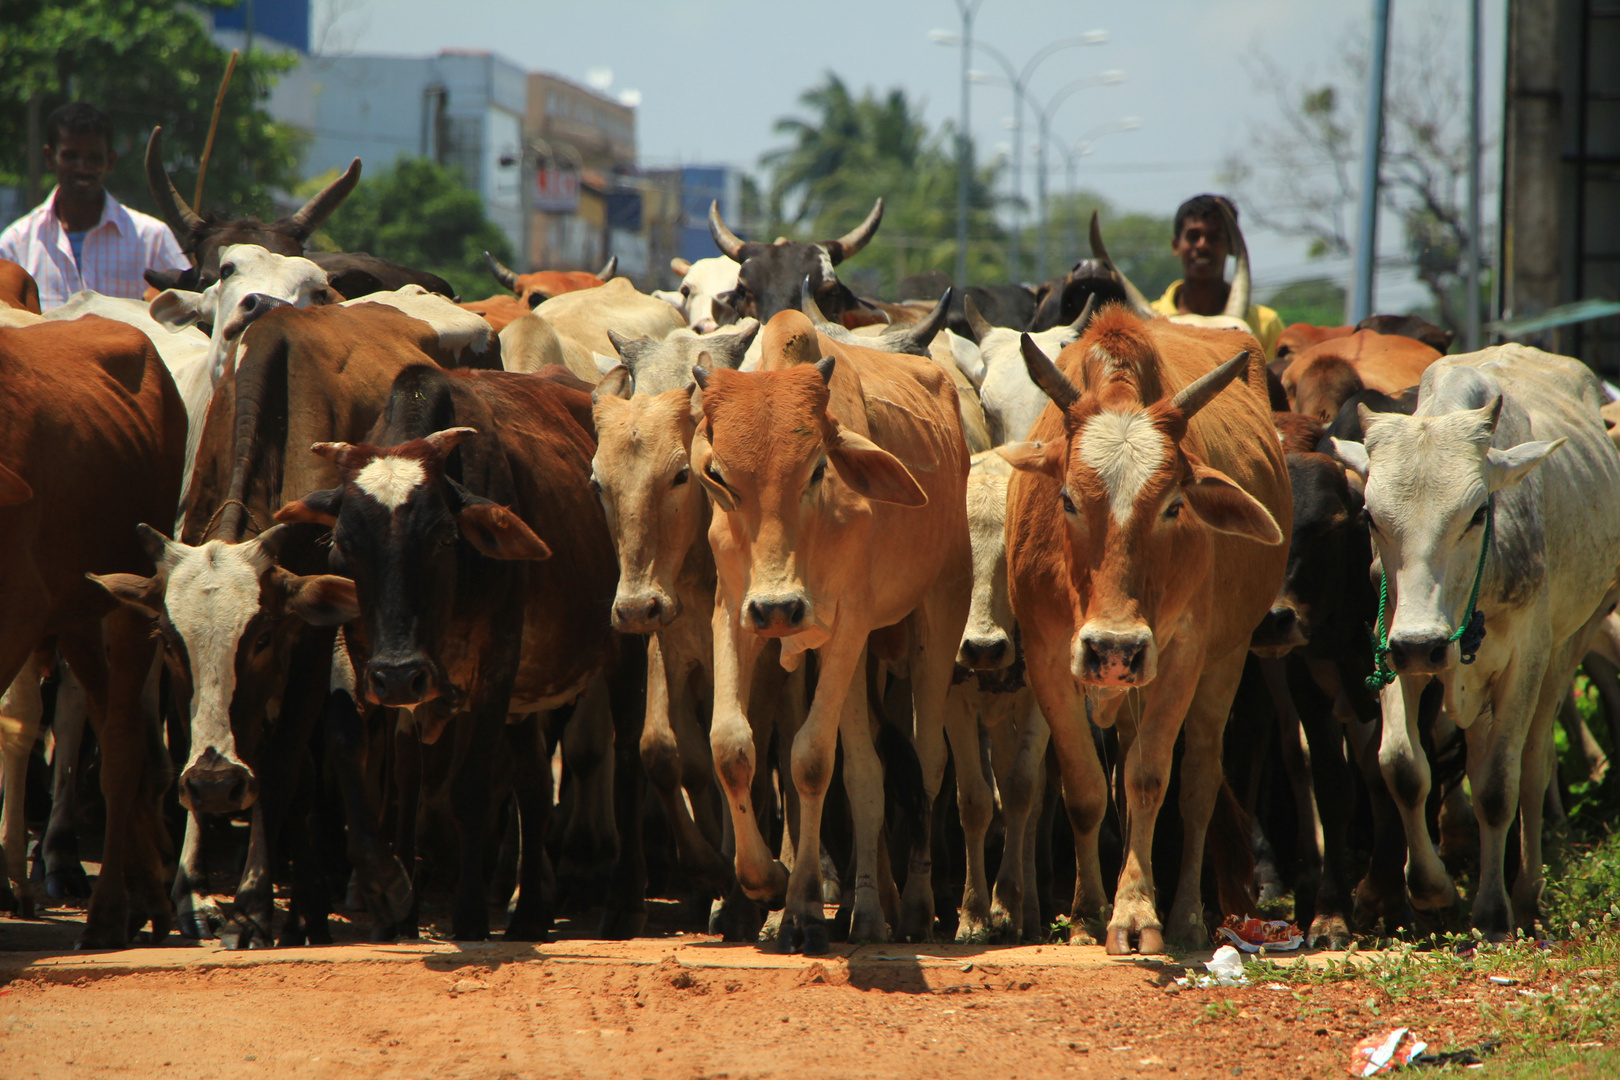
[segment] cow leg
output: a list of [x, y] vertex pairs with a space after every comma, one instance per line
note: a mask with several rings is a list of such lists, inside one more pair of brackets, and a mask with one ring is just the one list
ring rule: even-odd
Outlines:
[[[340, 787], [347, 833], [347, 853], [364, 906], [373, 918], [375, 933], [384, 938], [394, 937], [398, 926], [411, 917], [416, 897], [404, 865], [381, 836], [381, 811], [377, 794], [367, 778], [367, 727], [353, 696], [352, 672], [340, 645], [334, 656], [333, 687], [326, 702], [326, 743]], [[345, 671], [351, 674], [346, 686], [341, 677]]]
[[[851, 896], [848, 940], [853, 943], [890, 941], [891, 930], [882, 893], [884, 884], [883, 822], [885, 805], [884, 767], [876, 749], [879, 719], [870, 715], [866, 696], [859, 684], [848, 691], [838, 718], [838, 737], [844, 747], [843, 778], [854, 829], [854, 881]], [[814, 866], [815, 883], [801, 886], [813, 900], [813, 913], [820, 916], [826, 896], [823, 879], [828, 861], [819, 838], [826, 790], [823, 786], [821, 803], [812, 808], [807, 801], [801, 812], [807, 829], [813, 824], [817, 832], [816, 847], [807, 847], [802, 840], [793, 878], [799, 880], [802, 871]], [[790, 881], [788, 905], [784, 913], [784, 922], [795, 913], [793, 885]], [[796, 740], [794, 749], [796, 781], [801, 772], [798, 762], [801, 744]], [[857, 681], [866, 667], [864, 649], [856, 667]], [[831, 752], [824, 758], [829, 778], [835, 761]], [[811, 952], [811, 933], [805, 931], [805, 952]]]
[[564, 830], [558, 872], [563, 878], [594, 881], [609, 874], [619, 858], [619, 835], [615, 828], [614, 803], [615, 792], [614, 729], [607, 672], [597, 674], [576, 704], [563, 732], [562, 751], [564, 768], [569, 777], [573, 795], [572, 804]]
[[1305, 728], [1288, 681], [1288, 661], [1282, 658], [1260, 659], [1258, 663], [1274, 705], [1284, 765], [1294, 800], [1297, 818], [1296, 858], [1300, 866], [1294, 884], [1296, 899], [1313, 893], [1321, 883], [1324, 843], [1323, 826], [1316, 799], [1311, 751]]
[[[839, 730], [844, 726], [845, 710], [858, 711], [859, 723], [852, 717], [845, 740], [845, 780], [856, 825], [857, 871], [850, 932], [853, 939], [884, 940], [889, 935], [877, 932], [882, 920], [876, 877], [876, 833], [861, 827], [874, 814], [881, 825], [882, 801], [881, 766], [877, 764], [875, 750], [868, 751], [871, 741], [861, 683], [865, 667], [865, 635], [844, 634], [835, 637], [817, 654], [820, 668], [816, 694], [792, 747], [791, 775], [801, 806], [794, 867], [786, 888], [786, 900], [778, 940], [781, 950], [817, 954], [826, 952], [829, 946], [821, 889], [820, 840], [823, 806], [834, 768]], [[739, 836], [739, 876], [742, 871], [741, 844]]]
[[[1184, 715], [1185, 751], [1181, 762], [1180, 810], [1183, 821], [1183, 846], [1179, 880], [1166, 929], [1170, 941], [1183, 948], [1201, 948], [1209, 938], [1203, 915], [1202, 873], [1206, 835], [1222, 783], [1222, 742], [1226, 720], [1242, 674], [1247, 651], [1246, 645], [1207, 665]], [[1144, 766], [1156, 762], [1162, 753], [1167, 764], [1173, 752], [1175, 734], [1168, 724], [1159, 729], [1149, 723], [1158, 717], [1148, 715], [1139, 731], [1139, 745], [1162, 733], [1167, 742], [1149, 752], [1146, 747], [1138, 759]], [[1145, 807], [1150, 787], [1144, 770], [1132, 784], [1127, 765], [1127, 788], [1133, 801], [1130, 827], [1134, 852], [1138, 820], [1135, 801], [1141, 798]], [[1144, 928], [1141, 952], [1162, 951], [1162, 945]], [[1168, 766], [1159, 778], [1160, 792], [1169, 779]], [[1152, 818], [1141, 821], [1151, 831]], [[1151, 855], [1151, 833], [1145, 852]]]
[[1020, 694], [1013, 712], [996, 727], [993, 757], [1006, 837], [991, 910], [992, 941], [1013, 945], [1041, 929], [1039, 910], [1035, 901], [1034, 820], [1035, 801], [1043, 789], [1041, 778], [1049, 736], [1048, 727], [1031, 694]]
[[0, 770], [0, 795], [3, 799], [3, 809], [0, 813], [0, 850], [11, 895], [0, 892], [0, 909], [14, 910], [23, 918], [34, 918], [34, 899], [27, 863], [28, 835], [26, 820], [26, 787], [28, 763], [38, 736], [43, 709], [36, 656], [30, 650], [0, 701]]
[[70, 666], [63, 663], [52, 724], [54, 743], [52, 760], [53, 776], [53, 794], [51, 814], [41, 846], [46, 894], [55, 901], [69, 897], [86, 898], [90, 895], [90, 886], [82, 865], [77, 835], [78, 787], [83, 736], [88, 720], [88, 700], [82, 684]]
[[617, 823], [618, 851], [599, 936], [611, 939], [628, 939], [644, 933], [647, 917], [646, 897], [647, 879], [642, 832], [643, 804], [645, 781], [638, 750], [646, 703], [645, 681], [646, 673], [645, 654], [621, 648], [609, 679], [614, 758], [613, 803], [614, 819]]
[[716, 603], [712, 624], [714, 637], [715, 693], [710, 738], [716, 772], [725, 793], [734, 831], [737, 880], [748, 897], [767, 906], [779, 906], [788, 884], [788, 870], [772, 855], [757, 817], [752, 789], [759, 760], [756, 750], [755, 731], [749, 722], [748, 700], [752, 675], [763, 644], [759, 637], [741, 630], [735, 612], [723, 603]]
[[263, 798], [254, 802], [250, 812], [250, 836], [243, 874], [238, 884], [232, 918], [220, 930], [221, 941], [229, 948], [235, 950], [267, 947], [273, 944], [272, 926], [274, 909], [269, 847]]
[[207, 891], [206, 871], [203, 858], [203, 824], [199, 812], [188, 810], [186, 826], [177, 872], [170, 894], [176, 908], [179, 932], [182, 937], [200, 940], [213, 939], [224, 918]]
[[687, 765], [678, 728], [683, 734], [696, 726], [695, 716], [691, 716], [696, 704], [688, 690], [689, 670], [678, 655], [668, 656], [658, 634], [647, 641], [647, 698], [645, 719], [640, 740], [641, 761], [650, 785], [657, 794], [674, 836], [678, 863], [683, 869], [699, 878], [703, 888], [715, 889], [726, 880], [724, 863], [696, 821], [683, 793]]
[[452, 936], [457, 940], [486, 940], [489, 935], [489, 919], [483, 880], [483, 847], [488, 818], [494, 751], [502, 736], [510, 693], [510, 675], [503, 679], [490, 678], [505, 685], [484, 687], [471, 715], [454, 724], [455, 742], [451, 767], [450, 799], [458, 846], [458, 881], [452, 919]]
[[505, 732], [513, 763], [513, 789], [518, 801], [520, 852], [517, 904], [508, 920], [505, 935], [508, 941], [548, 941], [553, 928], [555, 883], [544, 839], [552, 801], [552, 773], [540, 733], [541, 721], [537, 715], [529, 715], [507, 725]]
[[[965, 881], [955, 941], [960, 944], [987, 944], [991, 939], [990, 893], [985, 864], [985, 838], [994, 813], [994, 796], [985, 778], [979, 754], [980, 732], [977, 690], [965, 683], [953, 688], [946, 701], [946, 731], [956, 763], [958, 809], [965, 840]], [[991, 728], [992, 736], [1008, 725], [1002, 724]], [[1004, 854], [1002, 867], [1006, 867], [1008, 857]], [[1008, 847], [1010, 851], [1012, 840], [1009, 834]]]
[[1431, 771], [1419, 739], [1419, 700], [1426, 681], [1415, 677], [1400, 677], [1384, 689], [1380, 698], [1383, 709], [1382, 737], [1378, 752], [1380, 772], [1401, 816], [1407, 845], [1407, 883], [1412, 905], [1421, 911], [1448, 908], [1456, 901], [1456, 889], [1438, 854], [1427, 827], [1425, 808], [1431, 784]]

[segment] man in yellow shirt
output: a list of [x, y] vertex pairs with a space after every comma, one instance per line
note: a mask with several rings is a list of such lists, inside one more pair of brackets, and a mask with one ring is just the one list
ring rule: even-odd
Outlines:
[[[1182, 262], [1185, 278], [1172, 282], [1163, 295], [1151, 305], [1155, 311], [1167, 316], [1182, 314], [1219, 315], [1224, 311], [1231, 287], [1224, 278], [1226, 262], [1231, 246], [1221, 219], [1219, 202], [1226, 202], [1235, 222], [1238, 215], [1237, 207], [1228, 197], [1202, 193], [1182, 203], [1175, 216], [1172, 249]], [[1274, 358], [1278, 340], [1284, 328], [1279, 316], [1272, 308], [1252, 303], [1244, 317], [1263, 349], [1268, 363]]]

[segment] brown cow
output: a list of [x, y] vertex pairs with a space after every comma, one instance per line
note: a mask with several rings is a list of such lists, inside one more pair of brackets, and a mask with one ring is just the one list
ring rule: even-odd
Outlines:
[[[886, 940], [890, 932], [879, 896], [878, 846], [883, 814], [882, 779], [864, 694], [868, 637], [877, 629], [904, 624], [897, 660], [910, 669], [916, 742], [928, 798], [937, 794], [945, 766], [944, 701], [968, 606], [972, 569], [965, 494], [969, 464], [952, 380], [933, 362], [863, 349], [818, 335], [802, 312], [776, 314], [764, 329], [760, 372], [697, 371], [705, 415], [692, 441], [692, 469], [716, 505], [709, 533], [719, 579], [713, 621], [716, 692], [710, 744], [735, 826], [737, 878], [751, 897], [785, 905], [778, 944], [810, 953], [827, 951], [819, 855], [822, 808], [840, 735], [857, 839], [851, 940]], [[785, 664], [810, 648], [818, 651], [819, 682], [808, 717], [793, 743], [791, 772], [802, 805], [792, 875], [768, 850], [752, 806], [751, 785], [759, 764], [748, 710], [746, 677], [768, 638], [781, 638]], [[932, 933], [933, 905], [926, 828], [914, 853], [898, 927], [901, 935], [921, 938]]]
[[1298, 354], [1313, 346], [1330, 339], [1348, 336], [1356, 329], [1350, 325], [1332, 326], [1319, 326], [1297, 321], [1286, 326], [1279, 337], [1272, 364], [1279, 375]]
[[[1206, 941], [1200, 886], [1206, 829], [1221, 785], [1221, 739], [1254, 627], [1266, 613], [1283, 575], [1291, 508], [1288, 478], [1269, 410], [1257, 343], [1251, 335], [1142, 320], [1121, 306], [1109, 305], [1054, 364], [1026, 335], [1025, 355], [1031, 376], [1053, 400], [1025, 442], [1002, 449], [1018, 469], [1008, 496], [1008, 569], [1014, 613], [1024, 634], [1027, 669], [1059, 759], [1076, 843], [1075, 940], [1088, 939], [1081, 922], [1105, 906], [1096, 838], [1109, 793], [1087, 720], [1120, 727], [1129, 842], [1105, 943], [1112, 954], [1127, 953], [1136, 934], [1142, 953], [1162, 951], [1165, 937], [1192, 946]], [[1179, 888], [1165, 928], [1160, 922], [1151, 872], [1152, 838], [1178, 735], [1187, 734], [1180, 802], [1185, 827]], [[1239, 375], [1243, 383], [1231, 394], [1218, 392]]]
[[486, 251], [484, 257], [492, 275], [498, 283], [512, 291], [513, 296], [527, 308], [533, 308], [548, 299], [562, 294], [601, 286], [613, 278], [617, 267], [617, 256], [611, 256], [600, 272], [594, 274], [583, 271], [565, 271], [543, 270], [520, 275], [511, 270]]
[[1392, 395], [1419, 383], [1424, 370], [1442, 354], [1415, 338], [1361, 329], [1344, 337], [1330, 338], [1299, 353], [1280, 378], [1293, 411], [1318, 419], [1324, 424], [1331, 423], [1346, 400], [1365, 388]]
[[26, 311], [37, 315], [41, 313], [37, 284], [23, 267], [7, 260], [0, 260], [0, 306]]
[[[170, 911], [161, 880], [165, 835], [159, 814], [159, 795], [166, 777], [149, 752], [158, 733], [146, 729], [138, 698], [151, 665], [153, 644], [145, 624], [114, 604], [84, 575], [93, 571], [150, 572], [152, 564], [135, 531], [139, 523], [167, 526], [178, 501], [187, 430], [185, 406], [150, 339], [132, 327], [91, 316], [78, 320], [0, 331], [0, 563], [0, 685], [10, 685], [46, 635], [57, 634], [60, 650], [86, 688], [103, 761], [101, 779], [107, 810], [103, 867], [80, 942], [89, 947], [121, 946], [148, 920], [159, 939], [170, 929]], [[7, 868], [26, 911], [29, 902], [23, 850], [9, 850]], [[33, 731], [21, 733], [30, 746]]]

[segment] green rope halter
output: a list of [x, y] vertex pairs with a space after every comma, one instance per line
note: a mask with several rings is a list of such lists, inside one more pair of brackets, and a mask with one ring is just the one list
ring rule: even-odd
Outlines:
[[[1490, 548], [1494, 526], [1494, 495], [1487, 498], [1485, 527], [1480, 554], [1466, 615], [1457, 628], [1447, 639], [1447, 644], [1461, 641], [1460, 658], [1462, 664], [1473, 664], [1485, 635], [1484, 616], [1477, 606], [1486, 559]], [[1396, 674], [1386, 661], [1390, 650], [1385, 618], [1388, 599], [1387, 574], [1381, 571], [1379, 604], [1376, 628], [1371, 636], [1375, 663], [1374, 672], [1365, 679], [1368, 689], [1376, 693], [1396, 679]]]

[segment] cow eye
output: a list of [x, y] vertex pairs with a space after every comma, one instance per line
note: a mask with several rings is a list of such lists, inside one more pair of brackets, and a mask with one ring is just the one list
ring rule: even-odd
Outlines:
[[1066, 489], [1060, 492], [1060, 499], [1064, 512], [1070, 515], [1077, 515], [1077, 509]]
[[689, 285], [683, 283], [680, 288], [680, 292], [683, 297], [689, 297], [690, 295], [691, 289]]
[[723, 487], [727, 487], [726, 483], [713, 464], [708, 464], [705, 469], [706, 476], [715, 483]]
[[589, 480], [589, 486], [593, 494], [600, 498], [602, 491], [602, 486], [598, 478], [593, 474]]
[[826, 461], [822, 461], [817, 466], [811, 475], [810, 482], [812, 486], [820, 483], [824, 478], [827, 466]]
[[226, 263], [221, 266], [220, 277], [222, 280], [230, 277], [234, 274], [236, 269], [234, 264]]
[[1167, 506], [1164, 512], [1164, 517], [1168, 519], [1178, 519], [1184, 502], [1177, 498]]
[[690, 470], [689, 466], [683, 465], [674, 475], [671, 482], [671, 487], [678, 487], [686, 484], [689, 478]]
[[267, 628], [260, 632], [255, 642], [255, 649], [261, 652], [270, 647], [274, 639], [274, 627]]
[[1468, 527], [1473, 528], [1484, 524], [1487, 513], [1487, 504], [1481, 504], [1476, 510], [1471, 519]]

